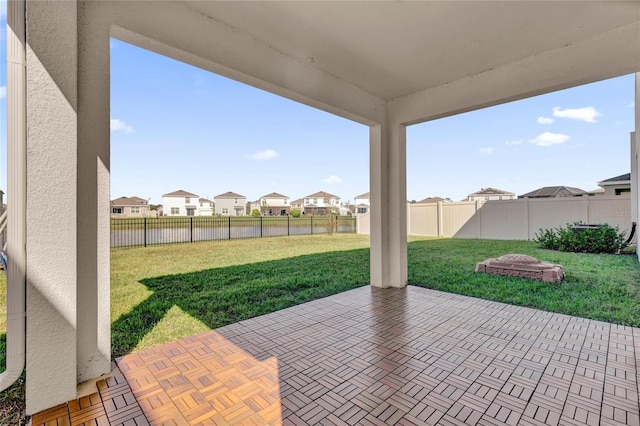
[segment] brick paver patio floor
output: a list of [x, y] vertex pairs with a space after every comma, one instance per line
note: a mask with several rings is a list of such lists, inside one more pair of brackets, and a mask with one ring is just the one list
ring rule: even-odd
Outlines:
[[[117, 361], [122, 375], [98, 384], [101, 389], [93, 398], [104, 401], [100, 419], [90, 424], [192, 424], [379, 425], [383, 424], [582, 425], [639, 424], [638, 371], [636, 359], [640, 354], [640, 329], [514, 306], [409, 286], [405, 289], [379, 289], [364, 287], [127, 355]], [[47, 418], [34, 416], [34, 425]], [[82, 408], [82, 403], [74, 402], [71, 408]], [[83, 403], [91, 408], [91, 399]]]

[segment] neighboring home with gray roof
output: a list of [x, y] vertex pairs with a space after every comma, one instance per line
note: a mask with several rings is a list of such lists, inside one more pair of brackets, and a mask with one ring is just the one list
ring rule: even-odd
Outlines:
[[502, 200], [509, 200], [517, 198], [515, 193], [510, 192], [494, 188], [489, 187], [487, 188], [483, 188], [476, 192], [472, 193], [467, 196], [466, 201], [479, 201]]
[[246, 205], [247, 201], [246, 196], [230, 191], [214, 197], [215, 203], [215, 214], [225, 216], [246, 216]]
[[451, 199], [449, 198], [435, 197], [428, 197], [424, 199], [417, 202], [418, 203], [422, 204], [427, 203], [448, 202], [451, 202]]
[[579, 188], [563, 186], [551, 186], [547, 187], [543, 187], [519, 196], [519, 198], [551, 198], [574, 197], [585, 195], [588, 195], [588, 192], [583, 190]]
[[338, 214], [340, 205], [340, 197], [323, 191], [320, 191], [304, 197], [304, 215], [325, 215], [332, 211]]
[[152, 215], [148, 200], [147, 200], [135, 196], [131, 197], [121, 197], [111, 201], [110, 212], [112, 217], [116, 218], [135, 217], [143, 217]]
[[197, 211], [198, 211], [199, 195], [182, 190], [180, 190], [162, 195], [163, 203], [163, 215], [168, 216], [195, 216]]
[[608, 195], [612, 196], [619, 195], [631, 192], [631, 179], [630, 172], [622, 175], [603, 180], [604, 181], [597, 182], [597, 185], [603, 188], [604, 192], [597, 192], [597, 195]]
[[291, 208], [289, 197], [276, 192], [274, 192], [269, 194], [261, 196], [259, 200], [260, 210], [263, 215], [270, 216], [285, 216], [289, 215]]

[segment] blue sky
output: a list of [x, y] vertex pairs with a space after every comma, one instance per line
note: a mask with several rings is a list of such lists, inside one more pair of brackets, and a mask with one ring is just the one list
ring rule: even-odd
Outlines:
[[[295, 199], [322, 190], [338, 195], [345, 201], [369, 190], [368, 135], [367, 127], [236, 82], [113, 39], [111, 49], [111, 197], [138, 196], [160, 204], [162, 194], [182, 189], [210, 198], [227, 191], [239, 192], [251, 200], [276, 191]], [[629, 172], [629, 134], [633, 129], [634, 77], [629, 75], [618, 78], [408, 127], [407, 137], [407, 195], [409, 200], [437, 196], [459, 200], [480, 188], [493, 187], [521, 194], [543, 186], [564, 185], [590, 190], [597, 188], [596, 181]], [[0, 188], [6, 191], [6, 77], [5, 14], [0, 14], [1, 33], [0, 98]]]

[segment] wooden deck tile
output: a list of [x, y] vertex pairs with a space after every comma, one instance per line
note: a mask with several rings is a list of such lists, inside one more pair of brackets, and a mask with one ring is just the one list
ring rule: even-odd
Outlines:
[[430, 424], [531, 425], [579, 425], [640, 424], [639, 382], [640, 330], [409, 286], [405, 290], [363, 287], [124, 356], [116, 361], [122, 372], [97, 383], [99, 393], [50, 409], [33, 417], [33, 425], [110, 424], [129, 426], [158, 425], [418, 425]]

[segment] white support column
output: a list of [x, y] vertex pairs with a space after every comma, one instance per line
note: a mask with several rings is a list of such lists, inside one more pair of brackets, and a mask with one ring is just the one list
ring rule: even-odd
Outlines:
[[[635, 167], [632, 167], [631, 179], [632, 202], [634, 203], [632, 206], [632, 219], [637, 221], [637, 217], [640, 211], [640, 196], [637, 191], [640, 190], [640, 174], [639, 163], [637, 156], [640, 152], [640, 73], [635, 73], [635, 95], [634, 99], [635, 103], [635, 127], [634, 131], [635, 135]], [[640, 244], [636, 243], [636, 252], [640, 260]], [[638, 234], [640, 230], [636, 228], [636, 242], [640, 241]], [[635, 220], [633, 217], [633, 212], [635, 212]], [[632, 165], [634, 164], [632, 160]]]
[[631, 202], [630, 217], [631, 221], [637, 223], [638, 219], [638, 175], [638, 152], [636, 132], [630, 132], [630, 160], [631, 170], [630, 174], [631, 196]]
[[77, 313], [78, 317], [77, 380], [81, 382], [98, 376], [110, 370], [111, 362], [110, 279], [110, 58], [109, 23], [100, 18], [100, 11], [93, 8], [84, 7], [78, 10], [78, 67], [80, 71], [78, 75], [78, 180], [77, 216], [78, 278]]
[[78, 380], [96, 376], [110, 370], [109, 269], [108, 216], [109, 180], [109, 100], [108, 25], [101, 34], [81, 16], [85, 11], [77, 2], [38, 1], [27, 3], [27, 184], [29, 190], [27, 200], [27, 362], [26, 401], [28, 415], [75, 398]]
[[371, 251], [370, 263], [371, 285], [375, 287], [405, 287], [407, 282], [407, 211], [406, 188], [406, 127], [401, 124], [384, 123], [370, 127], [370, 169], [371, 219], [370, 239]]

